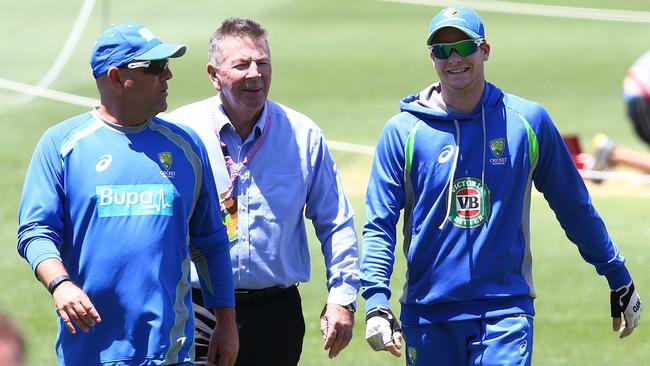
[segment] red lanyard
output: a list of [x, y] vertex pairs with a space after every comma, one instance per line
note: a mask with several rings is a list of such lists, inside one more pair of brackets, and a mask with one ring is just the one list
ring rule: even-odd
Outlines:
[[241, 163], [235, 163], [228, 151], [226, 144], [221, 139], [219, 133], [215, 127], [215, 132], [219, 141], [225, 159], [225, 163], [230, 177], [230, 182], [227, 190], [227, 194], [222, 198], [224, 202], [233, 197], [233, 191], [235, 183], [240, 174], [242, 168], [248, 165], [261, 147], [267, 135], [270, 128], [272, 109], [270, 103], [266, 103], [267, 107], [267, 114], [262, 134], [255, 141]]

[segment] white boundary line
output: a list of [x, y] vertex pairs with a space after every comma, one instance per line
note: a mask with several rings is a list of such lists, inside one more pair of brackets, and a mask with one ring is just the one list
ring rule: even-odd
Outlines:
[[[36, 87], [41, 88], [48, 88], [61, 72], [69, 60], [80, 39], [83, 34], [83, 30], [85, 27], [95, 4], [95, 0], [85, 0], [71, 32], [70, 33], [64, 45], [56, 59], [50, 68], [40, 81], [37, 83]], [[16, 104], [20, 104], [28, 102], [39, 95], [37, 94], [29, 94], [12, 102]]]
[[[45, 98], [70, 104], [92, 108], [99, 105], [100, 101], [95, 99], [71, 94], [8, 80], [0, 78], [0, 88], [8, 89], [17, 92]], [[601, 180], [614, 180], [627, 181], [633, 183], [646, 184], [650, 184], [650, 175], [621, 172], [598, 171], [586, 170], [580, 170], [580, 173], [583, 178]], [[355, 153], [374, 156], [375, 147], [332, 140], [328, 140], [327, 143], [332, 150]]]
[[447, 0], [380, 0], [386, 2], [392, 2], [441, 7], [452, 6], [466, 6], [478, 10], [505, 13], [552, 17], [578, 19], [640, 23], [650, 23], [650, 12], [610, 9], [587, 8], [523, 3], [493, 0], [465, 0], [461, 1]]
[[32, 96], [33, 97], [41, 97], [70, 104], [88, 107], [94, 107], [99, 105], [99, 100], [48, 89], [41, 87], [4, 79], [0, 78], [0, 88], [6, 89]]

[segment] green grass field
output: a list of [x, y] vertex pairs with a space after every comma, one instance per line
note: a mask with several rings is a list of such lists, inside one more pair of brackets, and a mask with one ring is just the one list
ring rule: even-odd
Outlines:
[[[342, 1], [276, 0], [231, 1], [213, 0], [138, 2], [100, 0], [96, 3], [76, 49], [50, 88], [97, 99], [97, 94], [87, 61], [93, 40], [111, 22], [142, 21], [164, 40], [188, 45], [188, 55], [171, 63], [174, 73], [168, 101], [171, 109], [214, 93], [204, 71], [207, 58], [207, 38], [225, 17], [248, 16], [261, 22], [270, 32], [274, 72], [271, 98], [308, 114], [322, 127], [329, 139], [373, 146], [385, 121], [397, 111], [400, 97], [418, 91], [437, 78], [423, 46], [430, 17], [441, 8], [371, 0]], [[578, 134], [585, 149], [594, 133], [605, 131], [619, 144], [645, 150], [626, 120], [621, 95], [621, 82], [628, 66], [649, 47], [650, 24], [571, 19], [481, 11], [493, 52], [486, 66], [486, 78], [507, 91], [543, 103], [563, 133]], [[646, 318], [631, 337], [620, 341], [611, 330], [607, 282], [581, 259], [575, 247], [566, 238], [541, 195], [534, 196], [532, 225], [534, 276], [538, 295], [533, 364], [538, 365], [650, 365], [650, 324]], [[46, 128], [87, 108], [41, 98], [18, 104], [23, 95], [0, 88], [0, 121], [5, 125], [0, 141], [2, 167], [0, 199], [0, 260], [3, 288], [0, 292], [0, 307], [18, 319], [28, 342], [28, 365], [56, 365], [53, 348], [56, 329], [53, 302], [15, 250], [16, 217], [23, 177], [35, 143]], [[81, 1], [48, 2], [27, 0], [3, 1], [0, 26], [1, 39], [0, 78], [34, 85], [44, 76], [63, 47], [81, 6]], [[611, 183], [591, 187], [595, 203], [626, 258], [641, 296], [650, 295], [649, 246], [650, 188], [624, 183]], [[325, 298], [324, 271], [318, 243], [311, 234], [313, 271], [312, 281], [300, 286], [308, 329], [301, 365], [404, 365], [404, 359], [395, 359], [384, 353], [373, 353], [364, 341], [363, 311], [357, 314], [354, 341], [336, 360], [329, 360], [323, 350], [317, 320]], [[334, 156], [357, 214], [356, 226], [360, 235], [364, 219], [363, 203], [371, 156], [336, 151]], [[620, 0], [615, 3], [602, 0], [531, 0], [542, 4], [650, 11], [650, 3], [645, 0]], [[400, 295], [404, 274], [403, 260], [400, 256], [393, 278], [394, 294]]]

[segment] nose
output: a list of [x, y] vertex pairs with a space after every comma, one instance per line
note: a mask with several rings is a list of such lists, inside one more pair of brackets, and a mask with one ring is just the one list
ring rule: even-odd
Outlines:
[[160, 75], [161, 79], [164, 80], [168, 80], [174, 77], [170, 67], [167, 67]]
[[457, 53], [456, 49], [452, 49], [451, 53], [448, 59], [448, 61], [457, 61], [463, 58]]
[[250, 64], [248, 71], [247, 78], [257, 78], [261, 76], [257, 63], [254, 61], [253, 60]]

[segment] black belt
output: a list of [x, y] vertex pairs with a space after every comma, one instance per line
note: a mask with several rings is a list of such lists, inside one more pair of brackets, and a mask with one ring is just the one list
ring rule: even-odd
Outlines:
[[259, 300], [268, 298], [289, 292], [297, 288], [298, 284], [293, 284], [292, 286], [286, 287], [275, 286], [262, 289], [235, 289], [235, 298], [236, 302], [240, 302], [249, 301]]

